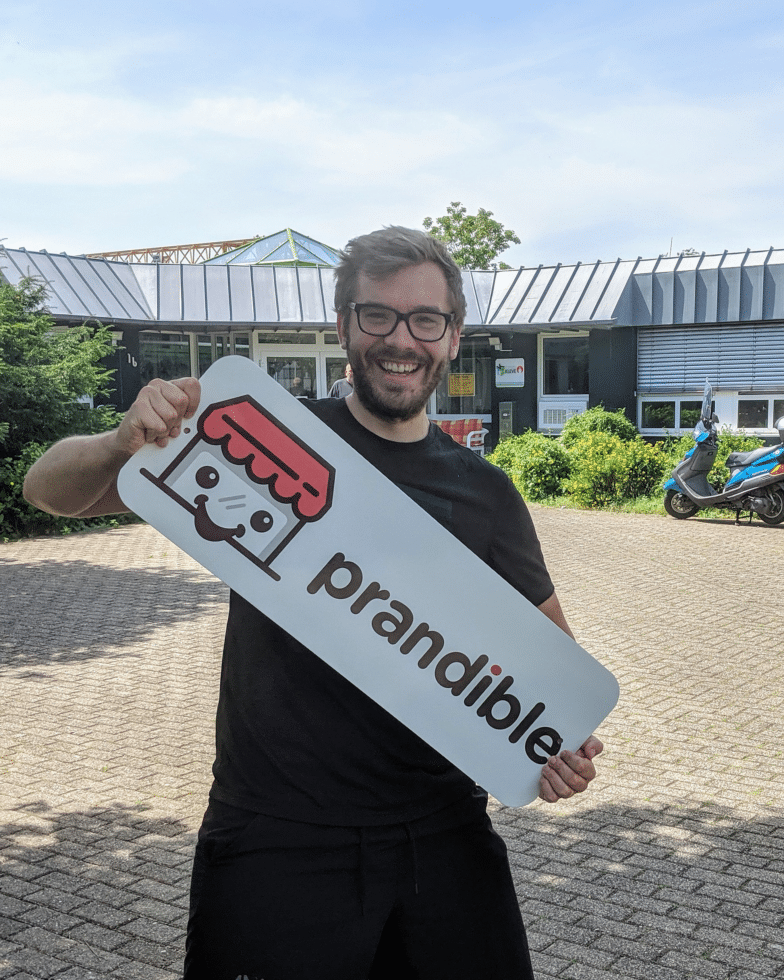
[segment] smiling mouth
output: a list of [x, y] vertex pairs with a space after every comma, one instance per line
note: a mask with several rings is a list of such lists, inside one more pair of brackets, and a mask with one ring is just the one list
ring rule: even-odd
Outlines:
[[418, 370], [421, 365], [409, 363], [403, 363], [392, 361], [381, 360], [379, 363], [381, 368], [386, 372], [401, 375], [408, 375]]

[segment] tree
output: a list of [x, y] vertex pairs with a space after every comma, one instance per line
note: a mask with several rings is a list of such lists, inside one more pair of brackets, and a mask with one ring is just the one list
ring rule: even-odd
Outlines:
[[[460, 267], [475, 269], [488, 269], [495, 258], [512, 244], [520, 244], [520, 240], [514, 232], [507, 229], [492, 217], [493, 213], [481, 208], [476, 215], [468, 215], [465, 207], [459, 202], [452, 202], [447, 209], [447, 214], [434, 220], [429, 217], [424, 218], [423, 226], [432, 236], [445, 243], [449, 252]], [[500, 263], [501, 268], [511, 268], [504, 263]]]
[[54, 332], [54, 323], [45, 308], [45, 287], [25, 278], [16, 286], [0, 282], [0, 451], [5, 458], [17, 458], [27, 444], [34, 442], [47, 444], [72, 433], [100, 431], [116, 423], [116, 413], [109, 409], [91, 409], [77, 400], [81, 397], [107, 394], [112, 372], [102, 366], [101, 360], [112, 352], [111, 337], [107, 328], [82, 326], [62, 332]]

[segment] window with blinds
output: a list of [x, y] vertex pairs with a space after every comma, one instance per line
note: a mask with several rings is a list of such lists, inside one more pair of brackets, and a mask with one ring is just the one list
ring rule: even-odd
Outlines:
[[638, 332], [638, 390], [639, 394], [670, 393], [701, 390], [707, 376], [715, 386], [751, 392], [761, 392], [784, 388], [784, 324], [753, 324], [640, 328]]

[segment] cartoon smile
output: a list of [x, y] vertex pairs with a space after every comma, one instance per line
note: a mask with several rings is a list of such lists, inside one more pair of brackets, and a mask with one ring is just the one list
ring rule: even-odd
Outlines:
[[200, 494], [194, 500], [196, 511], [194, 519], [197, 532], [202, 538], [211, 541], [227, 541], [233, 538], [242, 537], [245, 533], [245, 526], [241, 523], [233, 528], [223, 527], [213, 522], [208, 513], [206, 505], [209, 498], [204, 494]]

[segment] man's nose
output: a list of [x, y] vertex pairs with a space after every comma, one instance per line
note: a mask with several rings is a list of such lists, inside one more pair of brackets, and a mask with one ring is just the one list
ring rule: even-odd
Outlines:
[[399, 346], [412, 347], [414, 339], [405, 320], [400, 318], [392, 332], [386, 336], [385, 340], [389, 343], [395, 342]]

